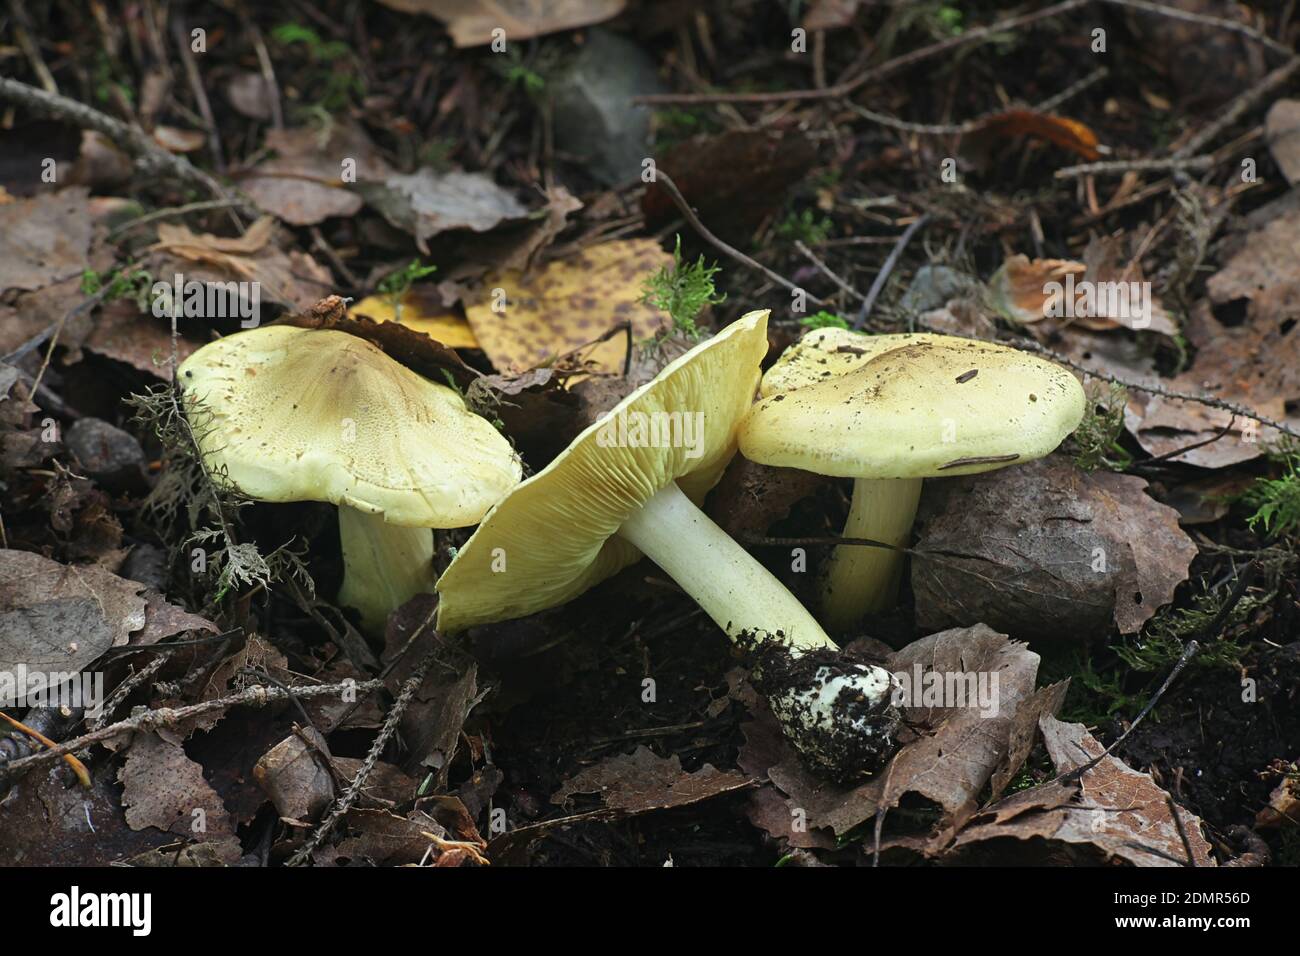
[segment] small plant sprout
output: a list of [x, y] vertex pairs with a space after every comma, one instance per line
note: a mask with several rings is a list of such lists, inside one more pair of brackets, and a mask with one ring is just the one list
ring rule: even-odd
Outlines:
[[402, 313], [402, 299], [415, 283], [435, 272], [437, 268], [435, 265], [426, 265], [418, 258], [408, 263], [405, 267], [395, 270], [384, 277], [378, 284], [378, 290], [387, 300], [394, 310], [394, 320], [400, 322]]
[[706, 307], [723, 303], [726, 296], [717, 294], [713, 277], [721, 270], [718, 265], [706, 266], [702, 254], [694, 264], [682, 262], [681, 238], [677, 235], [672, 266], [665, 266], [645, 281], [645, 289], [642, 301], [667, 312], [673, 321], [674, 328], [693, 340], [699, 340], [701, 333], [696, 324], [697, 318]]
[[[712, 522], [698, 507], [734, 454], [736, 427], [751, 405], [767, 343], [767, 312], [751, 312], [668, 365], [653, 381], [638, 389], [582, 434], [546, 468], [521, 484], [491, 511], [439, 580], [439, 629], [451, 634], [476, 625], [528, 615], [567, 602], [645, 555], [667, 573], [755, 663], [755, 684], [765, 693], [790, 740], [814, 768], [837, 777], [854, 777], [875, 768], [889, 752], [899, 715], [891, 703], [894, 682], [887, 670], [846, 661], [818, 623], [772, 574]], [[608, 442], [609, 421], [668, 421], [675, 414], [701, 421], [703, 433], [690, 449], [673, 442]], [[492, 567], [498, 553], [508, 556], [503, 570]]]
[[319, 501], [337, 504], [345, 575], [338, 602], [358, 608], [367, 631], [381, 632], [389, 612], [416, 594], [433, 590], [433, 529], [471, 526], [519, 481], [522, 467], [510, 444], [488, 422], [469, 411], [458, 393], [408, 370], [366, 340], [336, 330], [315, 330], [279, 325], [237, 333], [201, 347], [179, 367], [179, 380], [187, 401], [202, 405], [206, 421], [198, 443], [209, 471], [221, 473], [243, 497], [268, 502]]
[[840, 545], [830, 558], [823, 583], [823, 621], [833, 632], [849, 631], [866, 613], [886, 610], [894, 604], [903, 561], [900, 549], [908, 543], [924, 478], [976, 474], [1048, 455], [1079, 424], [1086, 402], [1081, 384], [1065, 369], [1020, 351], [983, 342], [926, 333], [873, 336], [832, 328], [810, 332], [764, 375], [761, 400], [740, 427], [739, 442], [742, 454], [758, 463], [856, 479], [844, 537], [875, 540], [887, 547]]
[[1247, 521], [1251, 531], [1263, 531], [1272, 536], [1283, 536], [1295, 532], [1300, 526], [1300, 445], [1291, 443], [1271, 452], [1269, 457], [1282, 466], [1282, 472], [1278, 478], [1260, 478], [1241, 496], [1244, 503], [1255, 509]]
[[802, 318], [798, 321], [805, 329], [812, 330], [827, 328], [849, 329], [849, 323], [843, 316], [823, 310], [821, 310], [813, 314]]

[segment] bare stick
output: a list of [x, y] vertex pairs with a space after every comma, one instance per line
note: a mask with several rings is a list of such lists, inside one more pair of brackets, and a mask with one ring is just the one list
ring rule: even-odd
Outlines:
[[[279, 688], [256, 685], [226, 697], [175, 708], [161, 708], [149, 710], [14, 762], [0, 769], [0, 779], [8, 779], [77, 751], [127, 733], [148, 732], [178, 724], [191, 718], [240, 706], [265, 706], [276, 701], [289, 699], [291, 695]], [[292, 688], [294, 697], [311, 698], [349, 693], [361, 694], [380, 689], [384, 686], [382, 681], [373, 680], [362, 682], [345, 681], [339, 683]]]
[[907, 53], [869, 70], [850, 81], [825, 88], [752, 93], [661, 94], [636, 97], [633, 102], [646, 105], [736, 103], [763, 103], [845, 97], [866, 84], [877, 81], [918, 62], [940, 55], [967, 44], [984, 41], [995, 34], [1016, 30], [1043, 19], [1061, 15], [1092, 2], [1092, 0], [1066, 0], [1052, 6], [1002, 20], [987, 26], [971, 29], [959, 35]]
[[[163, 150], [141, 131], [80, 102], [58, 94], [52, 94], [8, 78], [0, 77], [0, 100], [11, 102], [35, 112], [66, 120], [79, 127], [100, 132], [129, 153], [135, 161], [136, 168], [142, 175], [178, 180], [204, 190], [220, 198], [229, 200], [232, 196], [217, 181], [182, 157]], [[245, 198], [244, 203], [250, 208], [255, 208]]]
[[1128, 172], [1137, 172], [1208, 168], [1216, 162], [1215, 157], [1206, 155], [1190, 157], [1174, 157], [1159, 159], [1118, 160], [1094, 162], [1061, 168], [1054, 173], [1055, 178], [1060, 179], [1096, 174], [1105, 175], [1121, 175]]
[[1173, 157], [1183, 157], [1197, 151], [1235, 121], [1260, 99], [1289, 80], [1300, 66], [1300, 56], [1293, 56], [1290, 60], [1267, 75], [1257, 84], [1236, 97], [1220, 117], [1192, 137], [1174, 152]]
[[930, 216], [927, 212], [911, 223], [899, 237], [864, 299], [852, 326], [855, 329], [861, 329], [869, 316], [876, 300], [906, 247], [913, 235], [929, 221]]
[[[348, 811], [359, 795], [366, 780], [373, 769], [388, 741], [396, 732], [402, 716], [422, 683], [429, 669], [436, 659], [439, 649], [435, 641], [435, 647], [428, 652], [405, 682], [379, 733], [372, 745], [363, 763], [347, 789], [334, 805], [307, 841], [287, 862], [286, 866], [297, 866], [305, 863], [338, 821]], [[436, 608], [431, 611], [412, 637], [412, 641], [433, 624]]]
[[1292, 56], [1292, 49], [1250, 26], [1239, 22], [1209, 15], [1191, 12], [1166, 4], [1153, 3], [1148, 0], [1101, 0], [1103, 2], [1169, 18], [1216, 28], [1242, 35], [1286, 56]]

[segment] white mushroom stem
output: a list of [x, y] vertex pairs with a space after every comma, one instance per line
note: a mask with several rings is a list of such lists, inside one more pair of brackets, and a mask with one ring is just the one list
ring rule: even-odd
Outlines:
[[[789, 590], [774, 576], [694, 505], [675, 483], [668, 484], [622, 525], [619, 534], [669, 574], [732, 639], [781, 641], [795, 657], [816, 649], [838, 650], [837, 645]], [[875, 719], [845, 711], [843, 699], [863, 700], [873, 707], [885, 705], [895, 686], [889, 671], [875, 666], [850, 664], [837, 675], [828, 667], [819, 667], [809, 685], [777, 689], [768, 698], [795, 746], [814, 759], [827, 759], [827, 748], [837, 739], [882, 748], [892, 727], [888, 714]]]
[[807, 610], [781, 582], [695, 506], [674, 481], [649, 500], [640, 511], [624, 522], [618, 535], [632, 543], [682, 587], [731, 638], [764, 639], [766, 634], [782, 640], [795, 652], [819, 648], [837, 649], [835, 644]]
[[345, 571], [338, 598], [340, 604], [357, 608], [361, 613], [363, 628], [370, 633], [382, 633], [389, 613], [417, 594], [433, 592], [436, 578], [433, 567], [434, 541], [432, 529], [398, 526], [386, 522], [382, 514], [373, 514], [342, 504], [338, 509], [341, 544]]
[[[828, 563], [823, 583], [823, 620], [832, 631], [844, 633], [858, 623], [865, 614], [887, 610], [895, 604], [903, 562], [903, 553], [884, 548], [858, 545], [840, 545], [834, 552]], [[869, 539], [898, 547], [906, 547], [914, 521], [923, 479], [856, 479], [849, 516], [842, 537]]]

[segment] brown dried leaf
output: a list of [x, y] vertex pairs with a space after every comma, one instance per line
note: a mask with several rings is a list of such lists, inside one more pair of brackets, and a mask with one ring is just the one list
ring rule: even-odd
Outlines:
[[189, 758], [179, 744], [169, 742], [152, 733], [135, 734], [127, 753], [126, 760], [118, 776], [124, 786], [122, 801], [128, 825], [137, 830], [152, 827], [189, 838], [203, 839], [234, 834], [233, 824], [218, 795], [204, 778], [201, 765]]
[[[1056, 784], [1025, 791], [989, 808], [957, 836], [952, 849], [969, 849], [982, 842], [1010, 838], [1025, 841], [1040, 839], [1053, 843], [1087, 847], [1108, 861], [1123, 861], [1136, 866], [1176, 866], [1188, 856], [1169, 807], [1169, 795], [1152, 781], [1151, 776], [1134, 770], [1110, 755], [1084, 774], [1076, 798], [1064, 805], [1059, 796], [1063, 788]], [[1064, 723], [1047, 714], [1039, 721], [1044, 741], [1058, 773], [1073, 771], [1105, 751], [1082, 724]], [[1216, 866], [1197, 817], [1182, 808], [1178, 810], [1197, 866]], [[1014, 804], [1015, 816], [1009, 819], [1004, 804]], [[1049, 797], [1042, 805], [1034, 805], [1039, 796]]]
[[1294, 186], [1300, 179], [1300, 100], [1290, 99], [1280, 99], [1272, 104], [1265, 118], [1265, 137], [1274, 158], [1289, 183]]
[[426, 239], [449, 230], [466, 229], [476, 232], [486, 232], [504, 220], [523, 219], [529, 211], [510, 193], [498, 185], [486, 174], [455, 171], [439, 173], [425, 167], [411, 174], [389, 176], [383, 183], [357, 183], [356, 190], [393, 225], [412, 234], [421, 250], [427, 253]]
[[385, 5], [400, 12], [421, 14], [439, 19], [446, 25], [455, 45], [460, 48], [476, 46], [491, 42], [495, 38], [494, 30], [503, 29], [508, 40], [517, 41], [598, 23], [612, 18], [622, 12], [627, 0], [494, 0], [380, 0]]
[[264, 210], [293, 225], [302, 226], [316, 224], [331, 216], [351, 216], [363, 207], [362, 197], [344, 186], [342, 162], [345, 158], [355, 162], [355, 175], [358, 180], [382, 181], [392, 175], [392, 170], [359, 126], [348, 123], [334, 123], [324, 132], [310, 128], [267, 131], [265, 145], [277, 155], [258, 163], [241, 182], [244, 191]]
[[551, 798], [552, 803], [565, 807], [575, 793], [598, 794], [603, 805], [612, 810], [631, 815], [687, 805], [752, 786], [754, 780], [746, 774], [734, 771], [721, 771], [706, 763], [694, 773], [683, 772], [679, 756], [659, 757], [642, 744], [633, 753], [611, 756], [569, 778]]
[[21, 665], [32, 671], [79, 672], [111, 647], [126, 644], [131, 633], [146, 626], [146, 600], [139, 595], [145, 586], [120, 578], [97, 566], [67, 566], [30, 552], [0, 549], [0, 671], [12, 673]]
[[78, 186], [0, 205], [0, 292], [12, 289], [36, 290], [57, 281], [79, 276], [90, 264], [88, 257], [93, 227], [86, 188]]
[[1056, 456], [980, 475], [927, 482], [918, 516], [921, 529], [912, 567], [918, 626], [926, 629], [959, 625], [973, 618], [1023, 639], [1080, 643], [1106, 635], [1112, 625], [1122, 633], [1136, 633], [1160, 606], [1172, 600], [1174, 589], [1184, 580], [1197, 548], [1178, 526], [1176, 511], [1146, 496], [1144, 479], [1107, 472], [1081, 472], [1064, 456]]
[[315, 821], [335, 795], [334, 780], [321, 755], [329, 753], [325, 739], [312, 728], [308, 727], [288, 736], [266, 752], [253, 768], [253, 775], [258, 785], [271, 801], [280, 817], [298, 821]]
[[[739, 763], [751, 772], [759, 772], [765, 763], [768, 779], [790, 797], [790, 807], [804, 812], [809, 827], [828, 827], [840, 835], [873, 818], [881, 808], [895, 807], [906, 794], [918, 794], [944, 810], [942, 829], [958, 826], [974, 812], [976, 798], [996, 772], [1000, 779], [1016, 774], [1024, 751], [1018, 740], [1016, 716], [1022, 704], [1040, 712], [1054, 701], [1053, 694], [1033, 695], [1040, 656], [982, 625], [969, 628], [951, 630], [920, 639], [890, 657], [885, 666], [917, 687], [917, 668], [965, 683], [983, 678], [987, 702], [996, 704], [982, 710], [976, 700], [963, 707], [921, 703], [905, 708], [905, 716], [923, 735], [905, 744], [884, 769], [860, 785], [846, 787], [829, 784], [808, 772], [777, 732], [746, 726], [747, 741]], [[771, 720], [761, 707], [759, 724]]]

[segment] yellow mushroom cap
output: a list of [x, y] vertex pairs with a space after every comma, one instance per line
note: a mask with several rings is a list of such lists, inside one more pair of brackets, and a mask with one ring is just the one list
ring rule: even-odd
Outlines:
[[[698, 505], [717, 481], [736, 450], [736, 427], [752, 403], [767, 345], [767, 311], [751, 312], [666, 366], [654, 380], [639, 388], [581, 434], [549, 466], [524, 482], [494, 507], [439, 580], [439, 629], [449, 634], [480, 624], [524, 616], [567, 602], [640, 558], [637, 548], [615, 536], [625, 521], [672, 481]], [[655, 427], [670, 440], [650, 443]]]
[[471, 412], [455, 390], [428, 380], [395, 361], [370, 342], [344, 332], [277, 325], [232, 334], [198, 349], [178, 369], [184, 394], [198, 403], [191, 415], [208, 468], [222, 471], [246, 497], [271, 502], [310, 500], [350, 506], [400, 526], [450, 528], [473, 525], [521, 479], [521, 463], [507, 440], [487, 421]]
[[763, 397], [740, 426], [739, 445], [743, 455], [758, 463], [795, 468], [831, 476], [858, 478], [919, 478], [978, 473], [1041, 457], [1051, 452], [1080, 423], [1086, 404], [1082, 386], [1067, 369], [1023, 352], [995, 344], [927, 333], [871, 336], [837, 329], [815, 331], [786, 353], [763, 379]]

